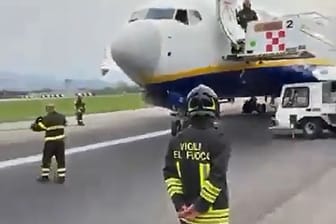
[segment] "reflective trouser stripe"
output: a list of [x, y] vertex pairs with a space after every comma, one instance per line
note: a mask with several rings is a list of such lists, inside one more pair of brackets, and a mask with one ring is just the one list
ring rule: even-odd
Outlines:
[[57, 168], [57, 173], [59, 177], [65, 177], [66, 173], [66, 168], [59, 168], [58, 170]]
[[59, 140], [65, 138], [65, 135], [64, 134], [62, 135], [51, 137], [45, 137], [45, 141]]
[[50, 170], [49, 168], [41, 168], [41, 176], [49, 176]]

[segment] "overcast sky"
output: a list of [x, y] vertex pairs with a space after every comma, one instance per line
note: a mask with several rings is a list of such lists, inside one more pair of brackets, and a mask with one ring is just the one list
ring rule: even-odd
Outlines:
[[[134, 7], [135, 7], [150, 0], [60, 0], [56, 1], [52, 0], [0, 0], [0, 70], [5, 71], [11, 71], [23, 73], [40, 73], [57, 74], [66, 76], [73, 75], [77, 76], [94, 77], [100, 75], [99, 68], [104, 52], [104, 48], [127, 20]], [[263, 5], [265, 9], [282, 11], [295, 12], [295, 9], [305, 11], [317, 10], [332, 15], [336, 10], [336, 0], [285, 0], [281, 1], [271, 0], [251, 0], [256, 5]], [[276, 6], [278, 2], [282, 6]]]

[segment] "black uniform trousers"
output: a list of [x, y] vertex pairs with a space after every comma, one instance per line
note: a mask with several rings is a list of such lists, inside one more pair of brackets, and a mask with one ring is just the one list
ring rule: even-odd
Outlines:
[[50, 168], [51, 162], [52, 157], [55, 156], [57, 163], [57, 171], [58, 177], [63, 178], [65, 178], [66, 169], [65, 166], [65, 144], [64, 140], [55, 140], [53, 141], [46, 141], [44, 145], [43, 155], [42, 162], [42, 172], [41, 176], [46, 177], [48, 177], [50, 172]]
[[81, 112], [77, 112], [76, 114], [76, 118], [78, 123], [83, 123], [83, 113]]

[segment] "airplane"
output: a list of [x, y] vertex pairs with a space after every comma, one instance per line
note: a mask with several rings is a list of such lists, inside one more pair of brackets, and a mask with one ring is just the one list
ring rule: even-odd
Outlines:
[[[181, 111], [188, 92], [197, 85], [204, 84], [212, 88], [223, 102], [227, 99], [231, 102], [233, 98], [249, 97], [253, 98], [261, 96], [275, 98], [280, 96], [281, 89], [284, 84], [304, 82], [313, 82], [334, 79], [332, 72], [336, 70], [336, 53], [335, 38], [332, 32], [336, 27], [334, 21], [316, 12], [311, 12], [286, 15], [277, 15], [257, 9], [258, 21], [249, 22], [246, 32], [238, 24], [236, 16], [239, 7], [238, 0], [218, 0], [214, 1], [196, 0], [156, 0], [135, 9], [127, 22], [105, 52], [105, 56], [101, 67], [102, 75], [106, 75], [109, 70], [107, 61], [113, 60], [130, 79], [143, 88], [146, 101], [156, 106], [167, 108], [173, 111]], [[252, 113], [254, 107], [260, 113], [264, 113], [266, 109], [266, 102], [261, 104], [248, 100], [243, 106], [243, 112]]]

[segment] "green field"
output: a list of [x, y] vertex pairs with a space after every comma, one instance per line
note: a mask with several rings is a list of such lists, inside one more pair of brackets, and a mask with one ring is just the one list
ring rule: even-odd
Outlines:
[[[49, 103], [54, 103], [56, 107], [56, 110], [67, 115], [74, 115], [74, 98], [65, 98], [63, 99], [57, 98], [53, 99], [46, 99], [11, 101], [0, 101], [0, 122], [18, 121], [35, 119], [38, 116], [45, 114], [45, 105]], [[136, 109], [143, 108], [145, 105], [140, 94], [127, 94], [123, 95], [96, 96], [92, 97], [84, 97], [84, 101], [86, 104], [86, 114], [95, 113], [111, 112], [115, 111]]]

